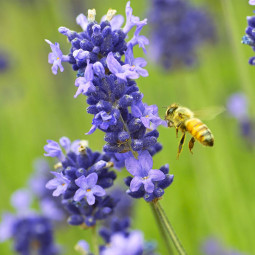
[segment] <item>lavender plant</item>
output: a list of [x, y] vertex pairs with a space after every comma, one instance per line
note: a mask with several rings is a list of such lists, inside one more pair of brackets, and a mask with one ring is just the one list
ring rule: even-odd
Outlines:
[[250, 115], [248, 110], [249, 106], [247, 97], [242, 93], [235, 93], [230, 96], [229, 97], [227, 101], [227, 107], [228, 111], [230, 114], [232, 116], [238, 121], [240, 132], [242, 136], [250, 147], [254, 146], [255, 139], [254, 126], [254, 122]]
[[204, 43], [210, 41], [214, 41], [216, 36], [215, 29], [212, 19], [207, 11], [193, 6], [186, 0], [151, 0], [149, 15], [150, 17], [150, 38], [151, 42], [150, 47], [150, 55], [152, 60], [157, 63], [160, 63], [163, 68], [167, 70], [193, 66], [197, 61], [196, 50]]
[[[77, 16], [76, 23], [82, 27], [82, 32], [73, 31], [65, 27], [60, 27], [59, 32], [66, 36], [71, 46], [69, 54], [63, 54], [58, 43], [54, 44], [46, 40], [52, 51], [49, 55], [48, 60], [52, 67], [53, 74], [64, 70], [62, 62], [68, 62], [76, 73], [75, 85], [77, 90], [74, 96], [84, 95], [88, 104], [87, 112], [94, 116], [91, 129], [87, 132], [88, 136], [98, 129], [105, 132], [103, 152], [91, 152], [86, 141], [77, 140], [72, 142], [64, 136], [57, 142], [50, 140], [44, 148], [46, 152], [45, 156], [56, 157], [59, 161], [55, 167], [57, 172], [52, 172], [54, 178], [47, 183], [46, 187], [53, 190], [53, 196], [61, 196], [63, 204], [70, 214], [68, 221], [70, 225], [79, 225], [94, 231], [97, 221], [105, 219], [114, 213], [117, 202], [107, 189], [115, 185], [116, 174], [111, 168], [121, 169], [125, 167], [131, 175], [125, 179], [125, 183], [128, 187], [127, 194], [134, 198], [143, 198], [151, 204], [167, 244], [171, 237], [180, 255], [186, 254], [174, 232], [158, 200], [162, 198], [164, 191], [173, 181], [173, 175], [169, 175], [169, 168], [167, 164], [157, 169], [153, 169], [153, 156], [163, 148], [157, 141], [159, 134], [157, 128], [161, 125], [165, 126], [168, 124], [158, 116], [158, 109], [156, 105], [148, 105], [143, 102], [143, 95], [140, 91], [135, 81], [141, 76], [145, 77], [149, 74], [144, 68], [147, 62], [142, 58], [135, 58], [133, 54], [133, 48], [137, 45], [146, 52], [145, 47], [148, 43], [148, 39], [139, 33], [147, 23], [147, 19], [142, 20], [132, 14], [133, 10], [127, 1], [126, 10], [126, 24], [122, 27], [124, 19], [121, 15], [115, 15], [116, 11], [111, 8], [98, 24], [95, 19], [96, 10], [88, 10], [88, 16], [81, 14]], [[130, 232], [126, 234], [121, 233], [113, 234], [105, 240], [110, 246], [100, 250], [100, 254], [140, 254], [144, 251], [142, 237], [138, 232]], [[136, 241], [137, 247], [130, 246], [130, 250], [123, 251], [125, 242], [131, 244]], [[82, 241], [78, 245], [78, 250], [88, 250], [87, 244]], [[130, 36], [131, 28], [135, 28], [134, 35]], [[99, 253], [95, 244], [94, 253]]]
[[[248, 45], [252, 47], [253, 51], [255, 51], [255, 36], [254, 32], [255, 24], [255, 16], [247, 16], [247, 20], [248, 26], [247, 26], [245, 31], [246, 35], [243, 36], [242, 39], [241, 43]], [[251, 65], [255, 65], [255, 57], [251, 57], [249, 60], [249, 64]], [[249, 3], [251, 5], [255, 5], [255, 1], [254, 0], [250, 0]]]
[[34, 254], [43, 255], [55, 255], [60, 254], [60, 247], [54, 243], [53, 230], [53, 224], [52, 220], [45, 215], [37, 212], [33, 210], [30, 206], [33, 198], [29, 190], [25, 189], [22, 189], [15, 192], [12, 196], [11, 201], [12, 205], [16, 210], [16, 214], [14, 214], [7, 212], [2, 215], [2, 221], [0, 225], [0, 242], [3, 242], [9, 239], [13, 239], [13, 248], [18, 254], [23, 255], [30, 255]]

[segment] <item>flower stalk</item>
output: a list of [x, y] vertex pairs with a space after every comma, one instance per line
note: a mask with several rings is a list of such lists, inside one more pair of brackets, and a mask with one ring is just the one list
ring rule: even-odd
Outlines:
[[151, 203], [151, 205], [154, 209], [154, 210], [157, 215], [156, 220], [158, 217], [158, 220], [162, 223], [158, 225], [160, 226], [164, 226], [164, 228], [168, 236], [169, 237], [170, 237], [179, 255], [187, 255], [187, 254], [181, 243], [176, 234], [172, 226], [171, 225], [169, 220], [166, 215], [164, 210], [159, 202], [159, 200], [158, 199], [154, 199]]
[[98, 244], [98, 240], [96, 228], [96, 224], [95, 226], [91, 227], [92, 237], [92, 241], [94, 250], [94, 254], [97, 255], [99, 255], [99, 251], [98, 246], [99, 248]]
[[164, 225], [162, 221], [160, 220], [159, 216], [156, 212], [155, 208], [153, 204], [153, 202], [151, 202], [150, 205], [154, 216], [156, 220], [157, 224], [159, 227], [160, 232], [162, 237], [163, 237], [167, 250], [167, 251], [169, 255], [173, 255], [174, 253], [169, 239]]

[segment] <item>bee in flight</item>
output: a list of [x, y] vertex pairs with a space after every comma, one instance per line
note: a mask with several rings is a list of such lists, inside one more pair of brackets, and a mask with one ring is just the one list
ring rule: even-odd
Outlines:
[[167, 109], [165, 115], [165, 119], [168, 123], [168, 128], [175, 127], [176, 131], [176, 137], [178, 137], [178, 132], [179, 130], [183, 133], [178, 147], [177, 160], [181, 152], [185, 139], [187, 130], [192, 136], [189, 142], [189, 149], [191, 153], [195, 143], [195, 139], [199, 141], [203, 145], [212, 147], [214, 144], [214, 136], [210, 130], [200, 119], [196, 118], [194, 113], [189, 109], [185, 107], [179, 105], [173, 102]]

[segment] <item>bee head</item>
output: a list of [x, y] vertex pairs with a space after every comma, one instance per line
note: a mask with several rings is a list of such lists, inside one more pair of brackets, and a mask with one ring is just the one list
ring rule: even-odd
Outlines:
[[166, 113], [166, 117], [167, 117], [170, 116], [168, 117], [172, 116], [175, 111], [179, 106], [178, 104], [174, 103], [172, 104], [167, 108]]

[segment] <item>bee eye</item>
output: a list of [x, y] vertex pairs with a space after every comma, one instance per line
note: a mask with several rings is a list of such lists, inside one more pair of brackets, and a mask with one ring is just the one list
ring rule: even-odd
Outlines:
[[168, 114], [172, 114], [174, 110], [174, 108], [170, 108], [168, 111]]

